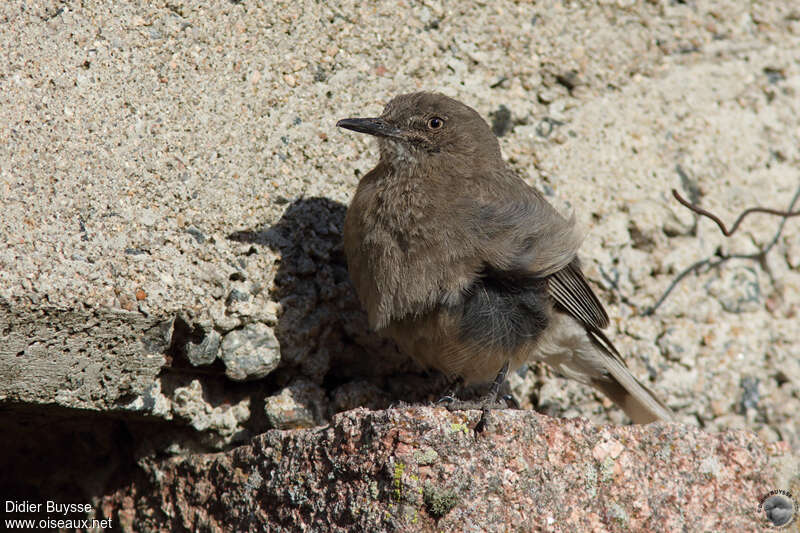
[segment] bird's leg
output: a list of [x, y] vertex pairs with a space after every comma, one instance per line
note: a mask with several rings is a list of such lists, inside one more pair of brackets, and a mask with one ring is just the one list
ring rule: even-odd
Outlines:
[[507, 361], [501, 368], [491, 385], [491, 386], [483, 402], [488, 406], [494, 405], [497, 401], [498, 394], [503, 383], [505, 382], [509, 368], [509, 364]]
[[497, 399], [501, 386], [505, 382], [509, 367], [508, 361], [506, 361], [500, 370], [492, 383], [488, 393], [482, 402], [481, 416], [478, 423], [475, 428], [475, 432], [481, 432], [485, 429], [486, 421], [490, 409], [497, 407]]
[[501, 389], [506, 381], [507, 374], [509, 369], [509, 364], [507, 361], [500, 370], [490, 386], [489, 390], [483, 398], [477, 401], [468, 401], [456, 399], [457, 391], [463, 389], [464, 383], [462, 378], [458, 377], [452, 381], [445, 395], [436, 402], [437, 405], [442, 405], [451, 411], [480, 409], [482, 414], [476, 430], [481, 431], [485, 423], [485, 419], [489, 411], [494, 408], [500, 408], [504, 407], [499, 400], [505, 401], [505, 407], [520, 408], [519, 404], [511, 394], [506, 394], [499, 398]]
[[445, 393], [436, 403], [439, 404], [452, 404], [456, 402], [457, 392], [463, 388], [463, 378], [458, 376], [450, 382]]

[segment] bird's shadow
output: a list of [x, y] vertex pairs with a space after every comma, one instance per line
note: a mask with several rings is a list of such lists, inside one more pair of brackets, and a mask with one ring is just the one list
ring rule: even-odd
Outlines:
[[[238, 231], [227, 237], [233, 241], [268, 247], [280, 255], [279, 264], [270, 297], [281, 305], [281, 310], [275, 332], [280, 344], [283, 372], [287, 374], [286, 380], [301, 376], [322, 385], [330, 399], [332, 412], [359, 406], [383, 408], [397, 401], [419, 402], [429, 400], [441, 386], [440, 380], [430, 378], [398, 351], [394, 344], [371, 331], [349, 278], [342, 243], [342, 237], [346, 206], [336, 201], [322, 197], [300, 198], [290, 204], [278, 222], [271, 226]], [[351, 390], [349, 394], [340, 393], [344, 389]]]

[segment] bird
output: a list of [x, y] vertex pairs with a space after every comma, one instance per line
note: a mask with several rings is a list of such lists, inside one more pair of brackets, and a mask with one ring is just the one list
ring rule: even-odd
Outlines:
[[504, 161], [497, 137], [479, 113], [464, 103], [437, 92], [422, 91], [394, 96], [378, 117], [341, 119], [336, 126], [376, 137], [380, 154], [378, 164], [360, 179], [346, 214], [343, 230], [343, 247], [351, 280], [373, 330], [394, 340], [400, 349], [424, 367], [435, 369], [464, 384], [491, 383], [485, 406], [493, 402], [508, 373], [532, 362], [542, 361], [567, 378], [595, 387], [616, 403], [637, 424], [673, 420], [672, 411], [645, 385], [634, 377], [604, 331], [610, 322], [607, 312], [587, 282], [577, 254], [583, 239], [574, 214], [567, 219]]

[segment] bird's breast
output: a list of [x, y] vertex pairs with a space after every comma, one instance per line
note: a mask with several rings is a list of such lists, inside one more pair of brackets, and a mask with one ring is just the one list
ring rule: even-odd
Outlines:
[[454, 260], [448, 249], [447, 237], [450, 233], [438, 217], [438, 208], [422, 198], [414, 184], [396, 182], [377, 187], [360, 189], [352, 203], [345, 222], [345, 248], [350, 274], [360, 299], [366, 310], [373, 328], [382, 329], [392, 321], [422, 314], [445, 300], [469, 278], [467, 267]]

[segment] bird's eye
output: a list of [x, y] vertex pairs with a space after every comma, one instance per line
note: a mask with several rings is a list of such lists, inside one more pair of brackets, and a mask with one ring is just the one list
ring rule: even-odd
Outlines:
[[437, 130], [442, 128], [444, 124], [444, 120], [442, 118], [436, 117], [431, 117], [427, 122], [427, 127], [431, 130]]

